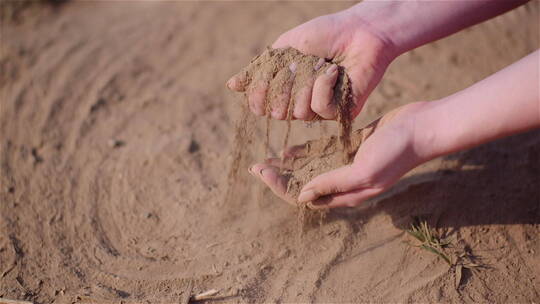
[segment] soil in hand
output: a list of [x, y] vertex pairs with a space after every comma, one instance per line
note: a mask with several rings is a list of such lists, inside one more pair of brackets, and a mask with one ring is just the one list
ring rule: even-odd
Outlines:
[[[290, 130], [295, 98], [299, 91], [312, 82], [332, 65], [331, 61], [311, 55], [306, 55], [293, 48], [287, 48], [277, 49], [267, 48], [263, 53], [255, 57], [238, 75], [241, 80], [241, 87], [247, 92], [267, 85], [267, 94], [264, 106], [268, 121], [266, 135], [266, 147], [271, 132], [270, 115], [273, 111], [286, 109], [287, 130], [283, 142], [283, 151], [287, 147]], [[337, 112], [336, 119], [339, 124], [339, 135], [318, 140], [310, 141], [301, 148], [296, 147], [299, 153], [294, 159], [283, 159], [283, 167], [289, 168], [283, 173], [290, 176], [288, 191], [293, 197], [297, 197], [299, 191], [303, 185], [317, 175], [350, 162], [354, 153], [361, 141], [362, 129], [355, 133], [354, 145], [351, 136], [351, 123], [350, 110], [352, 103], [351, 86], [350, 81], [343, 67], [338, 65], [339, 74], [334, 89], [333, 102], [336, 106]], [[238, 165], [234, 163], [231, 167], [232, 172], [238, 171]], [[243, 125], [243, 129], [251, 126]], [[243, 132], [240, 128], [236, 133]], [[242, 157], [238, 154], [235, 159]], [[321, 119], [318, 115], [315, 119]], [[242, 121], [247, 120], [243, 116]]]
[[[297, 198], [304, 185], [315, 177], [321, 174], [337, 168], [343, 165], [342, 158], [343, 155], [339, 141], [335, 135], [330, 137], [308, 141], [303, 145], [294, 147], [290, 149], [290, 156], [285, 158], [283, 166], [289, 169], [285, 172], [289, 177], [287, 192], [292, 197]], [[373, 122], [364, 128], [358, 129], [351, 134], [350, 141], [350, 149], [354, 151], [358, 150], [359, 146], [374, 132], [380, 121], [380, 118]], [[352, 156], [347, 156], [350, 161]]]

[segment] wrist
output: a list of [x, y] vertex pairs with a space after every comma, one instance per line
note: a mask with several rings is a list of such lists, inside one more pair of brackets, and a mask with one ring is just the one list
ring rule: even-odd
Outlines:
[[342, 12], [344, 16], [350, 20], [349, 25], [353, 28], [361, 35], [367, 32], [373, 37], [373, 40], [378, 40], [378, 43], [381, 47], [381, 52], [391, 61], [408, 50], [402, 38], [402, 31], [399, 24], [400, 23], [399, 8], [401, 4], [392, 2], [364, 1]]
[[388, 65], [398, 56], [401, 54], [398, 48], [390, 37], [383, 29], [364, 17], [364, 13], [357, 5], [336, 14], [338, 18], [342, 20], [342, 26], [345, 39], [344, 48], [349, 49], [350, 52], [365, 52], [369, 50], [377, 59], [381, 63]]
[[407, 171], [422, 163], [430, 160], [436, 156], [432, 144], [430, 132], [423, 132], [422, 127], [418, 124], [422, 123], [423, 111], [429, 106], [429, 102], [413, 102], [397, 108], [385, 114], [378, 123], [378, 128], [389, 128], [393, 130], [391, 135], [393, 143], [400, 142], [403, 147], [404, 155], [400, 161], [401, 165], [405, 167]]
[[417, 163], [416, 165], [430, 160], [442, 155], [442, 147], [439, 146], [441, 134], [437, 130], [436, 126], [430, 123], [430, 110], [433, 105], [433, 102], [422, 101], [418, 102], [414, 102], [401, 107], [399, 111], [399, 115], [403, 115], [403, 118], [406, 122], [409, 146]]
[[412, 118], [414, 126], [412, 132], [413, 144], [415, 152], [423, 161], [428, 161], [437, 157], [445, 155], [460, 150], [460, 146], [462, 135], [467, 133], [463, 131], [463, 126], [459, 124], [448, 108], [448, 100], [443, 99], [433, 101], [412, 103], [416, 105], [416, 109]]
[[366, 0], [343, 11], [352, 15], [362, 24], [383, 39], [390, 48], [391, 54], [396, 57], [419, 46], [447, 36], [462, 29], [501, 14], [526, 2], [528, 0], [508, 1], [429, 1], [425, 2], [419, 1], [388, 1]]

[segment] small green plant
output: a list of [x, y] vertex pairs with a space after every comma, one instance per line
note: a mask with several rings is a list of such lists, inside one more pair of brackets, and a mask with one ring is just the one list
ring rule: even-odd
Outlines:
[[455, 264], [455, 286], [458, 290], [462, 282], [463, 270], [466, 269], [474, 272], [476, 270], [486, 266], [481, 264], [474, 261], [475, 257], [469, 253], [464, 251], [457, 255], [457, 258]]
[[430, 228], [425, 220], [415, 218], [410, 228], [405, 230], [410, 235], [420, 242], [420, 245], [409, 244], [412, 246], [418, 247], [434, 254], [440, 257], [454, 270], [455, 278], [455, 287], [457, 291], [462, 283], [463, 271], [466, 269], [474, 272], [475, 271], [486, 266], [478, 261], [479, 257], [474, 256], [470, 253], [470, 249], [453, 246], [448, 239], [442, 239]]
[[431, 230], [426, 221], [422, 221], [417, 219], [412, 223], [410, 228], [405, 231], [412, 236], [420, 242], [420, 245], [412, 245], [420, 248], [435, 254], [443, 259], [450, 266], [454, 265], [453, 264], [449, 256], [445, 254], [443, 248], [448, 246], [451, 243], [447, 240], [442, 240]]

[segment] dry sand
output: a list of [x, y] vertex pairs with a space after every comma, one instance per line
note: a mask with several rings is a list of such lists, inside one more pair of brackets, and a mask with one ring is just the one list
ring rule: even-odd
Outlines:
[[[540, 131], [530, 132], [430, 162], [414, 170], [390, 191], [361, 208], [333, 211], [322, 225], [308, 229], [302, 239], [297, 239], [296, 210], [266, 191], [242, 169], [237, 174], [239, 185], [228, 203], [224, 203], [236, 119], [240, 116], [235, 95], [224, 88], [225, 80], [273, 41], [282, 32], [313, 17], [343, 9], [353, 3], [297, 2], [285, 3], [209, 2], [71, 2], [53, 9], [30, 10], [15, 22], [2, 18], [0, 66], [0, 297], [46, 303], [186, 303], [190, 295], [216, 288], [222, 293], [239, 293], [225, 302], [467, 302], [530, 303], [540, 299], [540, 159]], [[406, 102], [438, 98], [468, 86], [539, 47], [539, 2], [534, 2], [498, 18], [402, 56], [393, 63], [357, 121], [357, 127]], [[474, 273], [465, 272], [461, 285], [456, 290], [454, 274], [440, 258], [405, 243], [411, 239], [401, 230], [418, 214], [450, 239], [480, 257], [486, 268]], [[334, 125], [326, 123], [308, 128], [294, 127], [290, 142], [294, 144], [335, 132]], [[240, 165], [259, 160], [263, 153], [264, 121], [260, 121], [252, 133], [250, 151]], [[276, 123], [277, 133], [271, 140], [272, 151], [279, 150], [285, 125]]]

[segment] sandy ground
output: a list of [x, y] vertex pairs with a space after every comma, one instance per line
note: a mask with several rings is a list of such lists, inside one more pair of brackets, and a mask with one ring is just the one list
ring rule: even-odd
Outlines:
[[[37, 303], [185, 303], [191, 295], [212, 288], [239, 295], [223, 300], [227, 302], [471, 302], [530, 303], [540, 298], [540, 132], [534, 131], [430, 162], [414, 170], [389, 192], [361, 208], [333, 211], [322, 225], [309, 228], [303, 238], [298, 237], [297, 211], [265, 191], [242, 167], [233, 201], [224, 202], [236, 120], [240, 109], [236, 95], [226, 91], [223, 82], [284, 31], [313, 17], [346, 8], [352, 3], [302, 2], [279, 3], [217, 2], [71, 2], [54, 9], [28, 10], [30, 16], [16, 21], [2, 20], [0, 66], [0, 169], [0, 297], [31, 300]], [[405, 55], [394, 62], [358, 120], [358, 126], [404, 103], [441, 97], [468, 86], [539, 47], [539, 2], [533, 1], [525, 7]], [[413, 216], [422, 216], [441, 233], [474, 254], [484, 267], [475, 272], [465, 271], [461, 285], [455, 288], [455, 271], [435, 255], [407, 244], [413, 240], [403, 231]], [[293, 143], [316, 137], [329, 127], [294, 125]], [[252, 159], [262, 158], [258, 141], [248, 148]], [[263, 129], [258, 127], [254, 132], [263, 140]]]

